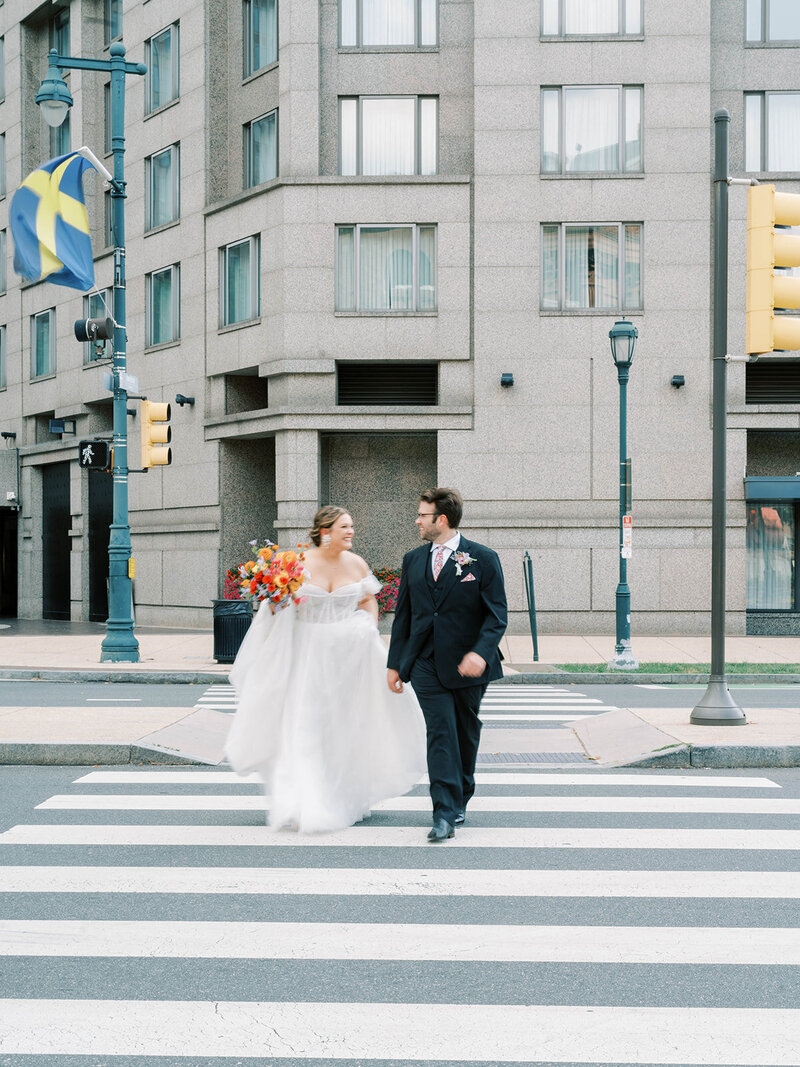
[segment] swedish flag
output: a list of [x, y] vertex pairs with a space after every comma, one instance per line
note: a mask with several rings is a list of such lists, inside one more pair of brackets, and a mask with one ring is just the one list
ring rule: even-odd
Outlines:
[[46, 281], [85, 291], [94, 287], [94, 267], [89, 231], [88, 216], [83, 194], [82, 177], [85, 170], [94, 165], [77, 153], [70, 153], [49, 161], [30, 174], [15, 192], [10, 205], [10, 225], [15, 247], [14, 270], [28, 281]]

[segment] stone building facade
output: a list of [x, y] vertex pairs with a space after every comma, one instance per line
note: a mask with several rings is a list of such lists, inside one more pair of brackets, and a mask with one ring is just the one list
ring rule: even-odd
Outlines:
[[[73, 340], [73, 320], [102, 310], [102, 299], [46, 284], [22, 284], [13, 272], [7, 209], [12, 191], [41, 161], [86, 143], [101, 157], [108, 141], [104, 78], [73, 70], [70, 128], [51, 135], [33, 101], [51, 46], [76, 55], [102, 56], [116, 38], [149, 75], [128, 78], [126, 104], [128, 364], [148, 398], [172, 402], [173, 464], [129, 478], [137, 623], [206, 626], [227, 565], [244, 558], [254, 536], [294, 544], [320, 502], [340, 502], [355, 515], [359, 550], [373, 566], [395, 566], [415, 542], [416, 493], [431, 484], [457, 485], [466, 497], [465, 532], [497, 549], [507, 574], [513, 630], [525, 631], [522, 554], [531, 551], [542, 632], [613, 632], [618, 552], [618, 388], [607, 331], [624, 313], [640, 330], [629, 390], [628, 435], [633, 467], [633, 632], [708, 632], [710, 603], [712, 116], [720, 106], [731, 112], [731, 168], [800, 192], [798, 152], [800, 16], [771, 0], [335, 0], [82, 0], [54, 3], [8, 0], [0, 8], [4, 88], [0, 111], [3, 159], [0, 429], [12, 435], [0, 443], [1, 611], [27, 617], [104, 618], [109, 478], [77, 467], [77, 440], [111, 432], [111, 397], [102, 384], [107, 358]], [[800, 384], [793, 363], [733, 364], [729, 373], [728, 630], [800, 633], [800, 602], [794, 544], [800, 492]], [[745, 193], [731, 191], [730, 352], [744, 347]], [[98, 174], [85, 177], [99, 290], [113, 281], [106, 197]], [[74, 420], [75, 434], [50, 432], [53, 419]], [[139, 429], [130, 417], [132, 467]]]

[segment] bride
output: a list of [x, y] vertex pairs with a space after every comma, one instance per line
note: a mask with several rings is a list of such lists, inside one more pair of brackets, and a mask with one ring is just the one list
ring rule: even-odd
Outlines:
[[342, 507], [326, 506], [317, 511], [310, 536], [315, 547], [305, 552], [306, 581], [298, 592], [304, 601], [273, 614], [269, 602], [263, 602], [230, 671], [230, 680], [236, 691], [238, 708], [226, 743], [226, 757], [239, 775], [260, 772], [270, 799], [269, 823], [276, 828], [290, 827], [305, 832], [340, 830], [363, 818], [376, 802], [406, 793], [424, 775], [426, 764], [425, 724], [417, 700], [408, 686], [399, 699], [385, 688], [386, 649], [377, 631], [378, 609], [375, 595], [381, 587], [362, 558], [352, 553], [353, 521]]

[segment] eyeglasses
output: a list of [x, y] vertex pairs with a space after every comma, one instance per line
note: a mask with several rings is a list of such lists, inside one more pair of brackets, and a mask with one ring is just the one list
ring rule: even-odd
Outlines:
[[424, 513], [418, 512], [416, 517], [421, 518], [432, 517], [436, 516], [436, 512], [430, 512]]

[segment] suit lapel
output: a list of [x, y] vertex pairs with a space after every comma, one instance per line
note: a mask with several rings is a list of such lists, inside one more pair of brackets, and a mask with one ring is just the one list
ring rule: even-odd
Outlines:
[[[450, 553], [436, 583], [439, 589], [439, 605], [443, 604], [456, 582], [458, 576], [456, 570], [455, 557], [455, 553]], [[467, 550], [468, 543], [462, 536], [459, 542], [456, 552], [460, 553]]]
[[420, 568], [417, 579], [419, 583], [424, 589], [431, 603], [434, 604], [434, 596], [432, 587], [432, 583], [429, 579], [430, 567], [430, 550], [428, 545], [421, 546], [418, 553], [420, 564]]

